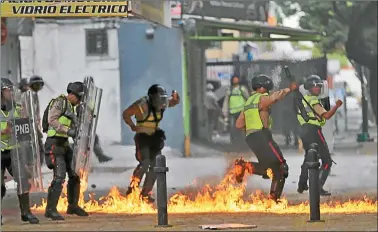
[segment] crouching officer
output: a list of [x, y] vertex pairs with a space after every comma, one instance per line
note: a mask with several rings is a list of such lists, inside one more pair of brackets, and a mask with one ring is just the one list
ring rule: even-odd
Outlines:
[[[11, 153], [13, 149], [19, 149], [10, 143], [12, 135], [12, 130], [8, 121], [15, 118], [21, 118], [21, 106], [13, 103], [13, 98], [12, 94], [14, 90], [14, 85], [9, 79], [5, 78], [1, 78], [1, 198], [3, 199], [6, 193], [5, 180], [5, 170], [8, 170], [9, 174], [13, 176], [15, 170], [13, 170], [12, 166], [12, 162]], [[38, 224], [39, 220], [30, 212], [29, 193], [27, 192], [22, 194], [18, 195], [21, 213], [21, 220], [26, 222], [27, 221], [32, 224]], [[17, 183], [18, 192], [20, 193], [19, 188], [20, 188], [19, 183]], [[30, 184], [26, 187], [30, 188]], [[18, 175], [22, 175], [19, 172]], [[26, 176], [22, 177], [26, 179]]]
[[69, 178], [67, 186], [67, 193], [68, 203], [67, 214], [72, 214], [80, 216], [88, 216], [88, 213], [78, 206], [80, 190], [80, 179], [71, 167], [73, 156], [73, 151], [69, 146], [68, 137], [74, 138], [76, 135], [76, 129], [80, 125], [75, 125], [76, 119], [75, 106], [79, 104], [84, 93], [84, 84], [80, 82], [69, 83], [67, 87], [67, 95], [62, 95], [50, 101], [43, 117], [43, 128], [45, 133], [47, 128], [47, 138], [45, 144], [45, 155], [47, 167], [53, 170], [53, 179], [49, 188], [48, 191], [47, 205], [45, 213], [45, 217], [55, 220], [65, 220], [57, 211], [57, 206], [62, 190], [67, 172]]
[[285, 180], [288, 176], [288, 167], [281, 151], [276, 142], [273, 140], [271, 130], [272, 121], [270, 117], [270, 108], [273, 104], [282, 99], [290, 92], [296, 89], [297, 85], [293, 82], [289, 88], [282, 89], [271, 94], [268, 93], [273, 89], [273, 83], [271, 79], [263, 74], [252, 79], [252, 88], [254, 92], [252, 94], [245, 103], [244, 110], [237, 120], [236, 125], [237, 128], [245, 130], [246, 138], [246, 142], [255, 155], [259, 162], [252, 162], [254, 173], [266, 178], [267, 169], [271, 168], [273, 175], [270, 192], [270, 198], [276, 201], [280, 198], [285, 184]]
[[[320, 189], [320, 195], [325, 196], [332, 194], [325, 190], [324, 191], [323, 187], [328, 177], [333, 162], [326, 142], [322, 130], [322, 126], [324, 126], [327, 120], [331, 118], [336, 112], [343, 102], [341, 100], [337, 100], [336, 104], [330, 111], [326, 111], [321, 104], [318, 97], [321, 93], [323, 85], [323, 82], [319, 76], [315, 75], [311, 75], [305, 80], [304, 87], [310, 93], [306, 95], [302, 101], [309, 119], [310, 120], [306, 122], [299, 112], [297, 116], [299, 122], [301, 126], [301, 131], [300, 136], [306, 153], [310, 149], [310, 145], [315, 142], [318, 146], [318, 152], [322, 161], [322, 165], [320, 169], [320, 175], [319, 179]], [[301, 193], [308, 189], [307, 180], [308, 182], [308, 168], [306, 164], [306, 158], [301, 168], [301, 173], [299, 179], [297, 192]]]
[[[138, 186], [144, 175], [146, 172], [146, 175], [141, 194], [149, 203], [153, 203], [154, 199], [150, 196], [156, 179], [156, 175], [154, 171], [156, 156], [160, 154], [164, 146], [165, 134], [163, 130], [159, 128], [159, 124], [163, 117], [164, 112], [167, 107], [172, 107], [179, 104], [179, 96], [177, 92], [173, 91], [170, 99], [162, 86], [155, 84], [148, 89], [148, 94], [132, 104], [123, 113], [123, 118], [126, 124], [130, 126], [131, 130], [136, 132], [134, 139], [136, 147], [136, 158], [139, 162], [133, 173], [133, 177], [127, 192], [127, 195], [131, 193], [133, 189], [132, 186]], [[136, 126], [130, 117], [135, 116], [137, 122]]]

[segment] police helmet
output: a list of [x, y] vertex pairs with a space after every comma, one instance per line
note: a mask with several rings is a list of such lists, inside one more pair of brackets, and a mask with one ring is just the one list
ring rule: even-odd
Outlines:
[[321, 87], [323, 86], [323, 82], [321, 78], [317, 75], [310, 75], [310, 76], [306, 78], [304, 83], [304, 87], [306, 90], [310, 90], [313, 87], [317, 86]]
[[213, 84], [209, 83], [208, 83], [206, 87], [207, 90], [213, 91], [214, 89], [214, 88]]
[[269, 91], [273, 89], [273, 83], [271, 79], [268, 76], [264, 75], [260, 75], [255, 77], [252, 79], [252, 89], [255, 90], [256, 90], [262, 87]]
[[12, 81], [10, 79], [6, 78], [1, 78], [1, 89], [10, 88], [14, 87], [14, 85]]
[[26, 91], [28, 86], [28, 79], [26, 78], [22, 78], [18, 85], [18, 88], [22, 91]]
[[67, 87], [67, 92], [68, 94], [72, 93], [73, 94], [80, 100], [81, 98], [84, 94], [84, 84], [81, 82], [72, 82], [74, 83], [69, 83]]
[[29, 80], [29, 84], [30, 88], [34, 91], [38, 91], [42, 89], [44, 85], [44, 82], [41, 76], [35, 75], [33, 75]]
[[157, 84], [153, 84], [148, 90], [148, 95], [151, 102], [154, 108], [159, 109], [163, 109], [167, 107], [168, 105], [168, 96], [166, 90], [161, 86]]

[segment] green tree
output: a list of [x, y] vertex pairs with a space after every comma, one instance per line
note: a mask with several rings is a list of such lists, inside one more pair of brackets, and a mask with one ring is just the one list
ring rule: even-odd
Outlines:
[[[283, 13], [287, 16], [295, 14], [301, 11], [305, 14], [300, 19], [300, 24], [301, 28], [323, 32], [325, 36], [319, 44], [321, 49], [325, 52], [345, 52], [349, 59], [361, 65], [368, 67], [370, 71], [370, 96], [374, 112], [377, 118], [377, 41], [377, 2], [373, 1], [298, 1], [300, 2], [293, 1], [277, 0], [276, 2], [281, 6]], [[294, 7], [297, 3], [300, 7]]]

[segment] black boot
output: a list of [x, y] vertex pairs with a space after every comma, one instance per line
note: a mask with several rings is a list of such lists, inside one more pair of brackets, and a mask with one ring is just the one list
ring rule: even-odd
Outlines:
[[287, 179], [283, 178], [279, 179], [275, 177], [274, 176], [271, 185], [270, 194], [270, 198], [279, 204], [280, 200], [285, 183], [285, 180]]
[[29, 194], [27, 193], [23, 194], [18, 196], [21, 213], [21, 220], [24, 222], [28, 222], [31, 224], [38, 224], [39, 222], [38, 218], [33, 215], [30, 210]]
[[97, 157], [99, 162], [102, 163], [107, 162], [112, 160], [113, 158], [106, 156], [103, 151], [100, 145], [99, 140], [99, 138], [96, 134], [95, 138], [94, 147], [94, 152], [96, 156]]
[[308, 183], [303, 183], [299, 182], [298, 185], [298, 187], [297, 192], [301, 194], [305, 191], [307, 191], [309, 188], [307, 184]]
[[77, 178], [70, 178], [67, 185], [67, 193], [68, 203], [67, 214], [75, 215], [80, 216], [87, 216], [89, 215], [85, 210], [78, 206], [78, 204], [80, 193], [80, 180], [77, 176]]
[[323, 189], [323, 185], [324, 186], [327, 179], [329, 175], [330, 171], [329, 167], [328, 169], [323, 169], [323, 166], [320, 171], [319, 178], [319, 187], [320, 195], [323, 196], [330, 196], [331, 194], [331, 193]]
[[61, 194], [61, 190], [52, 190], [52, 187], [49, 187], [48, 192], [47, 204], [45, 212], [45, 217], [50, 219], [53, 220], [64, 220], [64, 219], [58, 212], [56, 208], [57, 205]]

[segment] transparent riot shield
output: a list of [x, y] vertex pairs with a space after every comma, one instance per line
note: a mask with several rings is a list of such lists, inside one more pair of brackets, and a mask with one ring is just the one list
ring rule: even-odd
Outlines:
[[21, 98], [19, 92], [13, 92], [9, 115], [9, 124], [11, 128], [11, 132], [9, 145], [11, 150], [12, 172], [15, 181], [18, 185], [18, 194], [22, 194], [30, 192], [35, 192], [43, 191], [43, 185], [40, 161], [40, 151], [38, 139], [38, 133], [36, 123], [37, 118], [34, 106], [36, 102], [31, 91], [26, 91]]
[[72, 168], [84, 183], [83, 184], [87, 183], [88, 176], [89, 170], [90, 172], [91, 155], [93, 152], [94, 143], [95, 139], [97, 123], [99, 112], [102, 94], [102, 89], [95, 86], [94, 82], [92, 77], [86, 77], [84, 80], [85, 89], [81, 104], [77, 108], [78, 113], [77, 128], [78, 130], [77, 135], [74, 141], [74, 146], [73, 153], [74, 155], [72, 163]]

